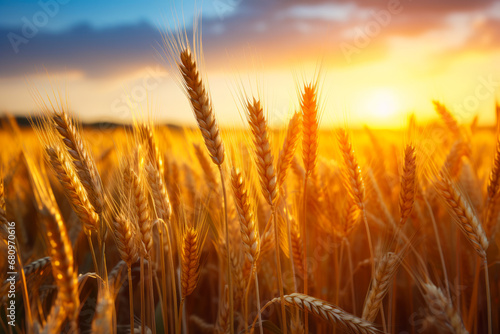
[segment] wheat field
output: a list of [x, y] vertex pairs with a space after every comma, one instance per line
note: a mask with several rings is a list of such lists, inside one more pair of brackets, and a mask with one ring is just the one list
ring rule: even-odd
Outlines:
[[[192, 108], [198, 129], [159, 125], [148, 117], [138, 115], [132, 125], [103, 128], [83, 126], [71, 113], [71, 103], [57, 94], [34, 94], [41, 112], [31, 118], [31, 128], [20, 127], [12, 117], [4, 119], [0, 133], [1, 152], [0, 218], [2, 229], [1, 264], [1, 333], [418, 333], [497, 333], [500, 329], [500, 276], [497, 226], [500, 212], [500, 146], [496, 127], [478, 128], [477, 116], [471, 124], [461, 124], [443, 102], [434, 101], [437, 121], [423, 125], [411, 114], [406, 128], [396, 131], [344, 128], [320, 129], [322, 98], [318, 78], [299, 83], [296, 108], [282, 128], [269, 127], [266, 101], [261, 96], [242, 93], [240, 111], [248, 123], [245, 129], [221, 128], [194, 47], [175, 38], [166, 40], [166, 50]], [[13, 280], [7, 272], [17, 272]], [[9, 325], [14, 313], [15, 326]], [[15, 313], [9, 308], [14, 300]]]

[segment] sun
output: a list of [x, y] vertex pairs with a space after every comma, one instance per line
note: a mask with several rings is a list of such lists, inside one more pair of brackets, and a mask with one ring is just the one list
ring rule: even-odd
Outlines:
[[393, 116], [397, 113], [399, 106], [397, 95], [392, 91], [388, 89], [379, 89], [371, 91], [367, 95], [365, 101], [365, 109], [368, 114], [375, 118], [379, 118], [386, 119]]
[[375, 127], [391, 128], [396, 127], [399, 121], [398, 117], [402, 110], [401, 101], [401, 95], [397, 93], [392, 87], [372, 87], [358, 91], [354, 96], [352, 104], [353, 108], [353, 116], [364, 124]]

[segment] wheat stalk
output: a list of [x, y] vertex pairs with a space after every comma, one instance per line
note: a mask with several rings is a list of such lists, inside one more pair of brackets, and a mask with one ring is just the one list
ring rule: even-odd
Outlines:
[[201, 148], [200, 145], [194, 144], [193, 146], [195, 150], [195, 154], [201, 166], [205, 176], [207, 180], [207, 184], [211, 187], [210, 188], [217, 192], [217, 179], [212, 167], [209, 162]]
[[234, 324], [233, 297], [232, 280], [230, 270], [229, 248], [230, 244], [228, 233], [227, 204], [227, 198], [222, 168], [222, 164], [225, 157], [225, 152], [224, 145], [215, 114], [212, 105], [209, 94], [199, 72], [195, 58], [189, 48], [185, 48], [180, 53], [180, 63], [178, 64], [181, 75], [183, 79], [183, 84], [190, 101], [192, 109], [205, 142], [206, 147], [213, 162], [218, 166], [220, 175], [224, 202], [224, 224], [226, 237], [227, 269], [227, 276], [229, 287], [230, 320], [231, 324], [229, 332], [234, 333], [233, 322]]
[[[278, 288], [281, 298], [284, 296], [280, 256], [280, 249], [278, 237], [279, 233], [276, 207], [276, 203], [278, 191], [277, 185], [276, 174], [274, 166], [274, 158], [271, 151], [271, 147], [268, 135], [267, 123], [261, 103], [254, 97], [252, 103], [247, 99], [247, 117], [252, 132], [255, 151], [255, 161], [257, 166], [262, 193], [268, 204], [270, 205], [274, 222], [274, 228], [275, 252], [277, 268]], [[282, 302], [281, 306], [282, 320], [282, 328], [285, 334], [287, 334], [286, 315], [284, 306]]]
[[[305, 173], [304, 184], [302, 215], [302, 235], [304, 247], [303, 248], [303, 258], [302, 262], [304, 267], [304, 293], [307, 294], [308, 290], [308, 274], [307, 251], [307, 228], [306, 224], [307, 216], [307, 190], [308, 178], [314, 171], [317, 161], [319, 141], [318, 129], [319, 125], [318, 114], [317, 93], [317, 83], [315, 82], [304, 86], [300, 101], [302, 114], [303, 126], [302, 153]], [[305, 314], [305, 332], [308, 333], [308, 318]]]
[[[177, 313], [177, 294], [175, 284], [175, 276], [173, 273], [175, 270], [173, 262], [172, 249], [169, 233], [165, 222], [171, 222], [172, 211], [166, 187], [164, 184], [163, 177], [158, 168], [163, 164], [158, 162], [162, 160], [156, 159], [157, 163], [155, 164], [149, 162], [146, 166], [146, 173], [154, 204], [155, 214], [159, 223], [158, 228], [160, 248], [160, 264], [162, 276], [162, 293], [163, 311], [166, 312], [167, 304], [166, 289], [167, 287], [166, 278], [164, 243], [164, 228], [166, 232], [166, 235], [169, 252], [168, 256], [169, 264], [169, 270], [171, 274], [172, 284], [172, 292], [175, 305], [174, 304], [175, 313]], [[164, 312], [164, 322], [168, 315]]]

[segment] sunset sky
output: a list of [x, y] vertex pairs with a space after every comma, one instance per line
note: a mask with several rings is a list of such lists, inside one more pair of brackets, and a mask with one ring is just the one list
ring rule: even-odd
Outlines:
[[187, 100], [171, 74], [169, 64], [160, 55], [161, 32], [174, 27], [176, 22], [184, 22], [190, 35], [195, 12], [202, 12], [201, 26], [205, 59], [204, 68], [220, 123], [227, 125], [241, 125], [239, 87], [260, 92], [272, 122], [279, 125], [297, 105], [297, 85], [312, 78], [319, 69], [321, 74], [324, 125], [344, 124], [394, 128], [404, 125], [409, 112], [414, 112], [421, 122], [436, 118], [430, 101], [437, 98], [447, 104], [461, 122], [470, 122], [475, 114], [479, 114], [480, 124], [492, 124], [495, 99], [500, 96], [500, 1], [432, 0], [349, 1], [231, 0], [135, 1], [131, 0], [93, 1], [68, 0], [2, 1], [0, 6], [0, 111], [18, 114], [37, 111], [31, 90], [57, 89], [67, 94], [71, 109], [86, 121], [129, 121], [136, 109], [149, 110], [157, 120], [171, 123], [194, 124]]

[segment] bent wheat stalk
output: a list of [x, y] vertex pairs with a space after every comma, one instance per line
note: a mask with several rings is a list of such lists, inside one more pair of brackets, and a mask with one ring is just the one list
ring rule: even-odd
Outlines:
[[[328, 322], [334, 326], [339, 327], [347, 332], [365, 334], [374, 334], [380, 332], [373, 323], [366, 321], [347, 312], [337, 306], [311, 296], [298, 293], [294, 293], [285, 296], [284, 300], [286, 305], [299, 307], [302, 311], [310, 313]], [[270, 305], [274, 303], [280, 302], [280, 298], [274, 298], [265, 305], [261, 311]]]
[[366, 216], [364, 201], [365, 197], [365, 187], [361, 173], [361, 169], [355, 156], [349, 136], [345, 129], [342, 128], [337, 131], [337, 137], [344, 164], [343, 175], [343, 180], [346, 188], [351, 198], [362, 213], [366, 231], [372, 269], [372, 276], [375, 271], [374, 257], [373, 252], [373, 245], [370, 231]]
[[477, 253], [483, 260], [485, 273], [485, 283], [488, 314], [488, 333], [492, 334], [491, 302], [488, 266], [486, 253], [489, 243], [485, 232], [471, 206], [460, 193], [449, 177], [440, 172], [436, 185], [438, 192], [443, 198], [450, 209], [460, 229], [471, 244]]

